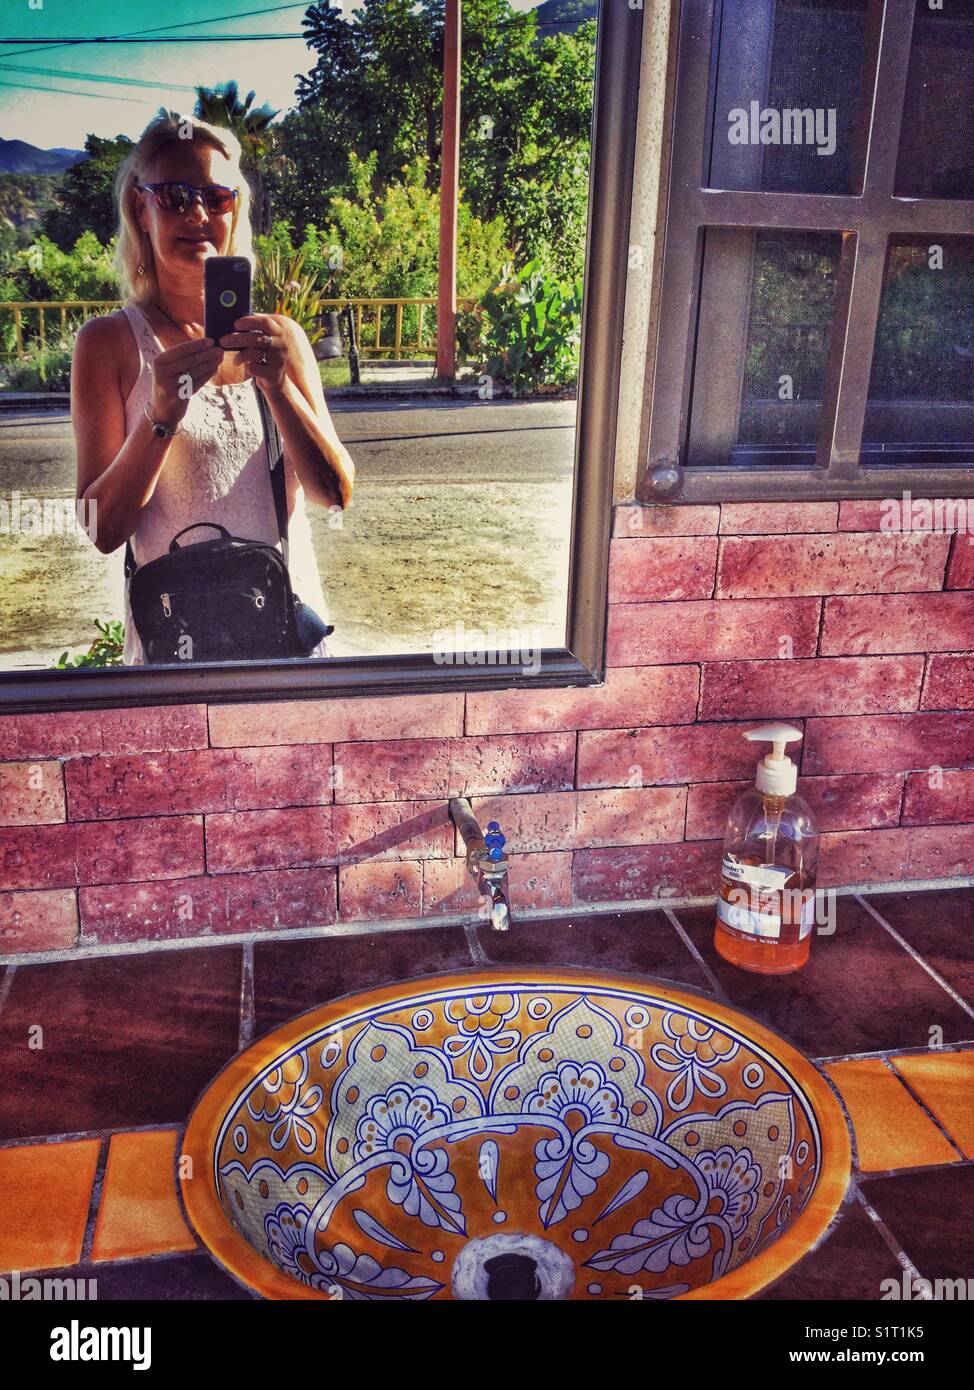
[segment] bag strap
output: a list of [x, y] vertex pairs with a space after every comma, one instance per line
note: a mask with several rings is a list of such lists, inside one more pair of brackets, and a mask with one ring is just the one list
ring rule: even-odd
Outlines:
[[261, 390], [255, 380], [254, 387], [260, 413], [270, 471], [270, 476], [276, 516], [285, 566], [289, 568], [288, 549], [288, 516], [283, 443], [278, 428]]
[[[261, 391], [255, 380], [254, 388], [257, 399], [268, 460], [276, 518], [285, 566], [289, 569], [288, 538], [288, 515], [283, 443], [278, 428]], [[126, 583], [130, 583], [137, 568], [130, 540], [126, 540], [124, 571]]]

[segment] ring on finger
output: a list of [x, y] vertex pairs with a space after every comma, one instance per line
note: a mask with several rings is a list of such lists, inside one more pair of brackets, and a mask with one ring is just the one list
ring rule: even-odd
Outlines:
[[257, 345], [265, 350], [273, 345], [273, 338], [267, 334], [259, 334]]
[[259, 364], [264, 366], [268, 365], [269, 360], [266, 353], [262, 353], [259, 359]]

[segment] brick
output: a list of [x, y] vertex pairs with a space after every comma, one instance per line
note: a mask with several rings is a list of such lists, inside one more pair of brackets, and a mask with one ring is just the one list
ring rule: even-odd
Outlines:
[[914, 826], [883, 830], [841, 831], [823, 835], [818, 879], [821, 886], [850, 886], [858, 884], [908, 882], [924, 879], [933, 880], [968, 876], [974, 857], [974, 826], [960, 825], [947, 828], [936, 826]]
[[614, 605], [608, 611], [607, 661], [610, 667], [726, 659], [776, 657], [781, 649], [781, 637], [791, 638], [791, 656], [813, 656], [816, 650], [821, 600], [813, 597], [787, 600], [707, 600], [659, 604]]
[[334, 923], [337, 915], [337, 878], [335, 869], [321, 869], [232, 874], [219, 877], [202, 876], [159, 882], [126, 884], [80, 889], [82, 940], [103, 943], [186, 938], [238, 932], [316, 927]]
[[214, 747], [323, 743], [357, 740], [459, 736], [463, 731], [463, 697], [462, 693], [290, 701], [284, 702], [211, 706], [209, 710], [210, 740]]
[[886, 533], [906, 532], [927, 533], [974, 529], [974, 502], [969, 498], [914, 498], [908, 491], [900, 495], [884, 499], [843, 501], [840, 505], [839, 531], [880, 531]]
[[475, 800], [473, 804], [481, 824], [496, 818], [507, 838], [509, 852], [534, 851], [645, 843], [682, 838], [686, 795], [685, 787], [664, 787], [548, 794], [537, 796], [509, 796]]
[[[797, 789], [810, 806], [820, 831], [853, 828], [891, 827], [898, 825], [904, 778], [894, 774], [880, 777], [866, 776], [802, 777]], [[688, 790], [686, 838], [690, 840], [723, 837], [730, 808], [739, 795], [753, 785], [753, 778], [748, 781], [742, 780], [693, 785]]]
[[895, 593], [942, 588], [949, 544], [948, 536], [913, 534], [881, 536], [866, 533], [829, 535], [770, 537], [728, 537], [722, 541], [717, 568], [716, 596], [732, 598], [838, 594]]
[[974, 709], [974, 655], [958, 654], [932, 654], [928, 659], [927, 668], [920, 705], [923, 710], [951, 710]]
[[652, 785], [715, 781], [730, 774], [752, 774], [761, 752], [742, 736], [753, 725], [699, 724], [647, 729], [584, 731], [579, 735], [577, 783], [580, 788], [634, 785]]
[[722, 847], [721, 841], [702, 841], [576, 851], [573, 862], [573, 891], [577, 903], [628, 901], [715, 896], [719, 882]]
[[968, 532], [954, 537], [950, 558], [947, 569], [945, 584], [945, 589], [969, 589], [974, 587], [974, 536]]
[[445, 802], [408, 802], [298, 808], [208, 815], [206, 819], [206, 857], [209, 874], [296, 867], [316, 867], [376, 858], [450, 857], [453, 853], [453, 829]]
[[803, 501], [722, 503], [720, 511], [720, 532], [724, 534], [789, 534], [836, 531], [838, 518], [838, 502], [813, 502]]
[[419, 917], [422, 912], [422, 881], [423, 867], [420, 863], [403, 861], [371, 861], [341, 867], [339, 871], [340, 920], [390, 920]]
[[48, 951], [69, 948], [76, 944], [78, 933], [78, 907], [76, 891], [69, 889], [45, 891], [0, 892], [0, 954], [34, 951]]
[[717, 533], [720, 512], [719, 505], [620, 505], [615, 508], [613, 535], [617, 537], [666, 536], [693, 536]]
[[962, 651], [974, 649], [974, 601], [966, 592], [910, 594], [890, 595], [880, 598], [864, 597], [830, 598], [825, 600], [821, 645], [822, 655], [860, 655], [904, 652]]
[[178, 753], [77, 759], [67, 764], [66, 775], [69, 811], [73, 820], [100, 819], [285, 807], [328, 803], [332, 800], [330, 745], [308, 745], [261, 749], [208, 749]]
[[608, 600], [609, 604], [667, 600], [709, 599], [713, 594], [717, 552], [717, 537], [622, 539], [613, 541], [609, 551]]
[[695, 720], [699, 679], [696, 667], [664, 665], [607, 671], [604, 685], [562, 689], [516, 690], [470, 693], [467, 697], [467, 735], [622, 727], [646, 723], [677, 724]]
[[[513, 911], [571, 906], [571, 852], [512, 853], [509, 871], [509, 894]], [[469, 914], [476, 916], [486, 912], [487, 898], [479, 892], [467, 869], [465, 859], [454, 858], [449, 860], [426, 860], [423, 865], [423, 915]]]
[[12, 826], [63, 822], [65, 818], [65, 803], [64, 780], [60, 763], [56, 761], [0, 763], [0, 826]]
[[882, 773], [925, 769], [932, 766], [955, 767], [974, 762], [974, 713], [918, 713], [861, 718], [813, 718], [806, 721], [801, 763], [803, 775], [829, 773]]
[[904, 712], [917, 708], [924, 658], [918, 657], [819, 658], [814, 660], [744, 661], [704, 664], [700, 711], [701, 719], [779, 718], [830, 713], [873, 713]]
[[561, 732], [478, 738], [411, 740], [340, 744], [336, 751], [336, 800], [341, 803], [386, 801], [496, 794], [506, 791], [536, 792], [572, 789], [574, 777], [575, 732]]
[[71, 887], [79, 885], [176, 878], [203, 872], [203, 823], [200, 817], [175, 817], [106, 822], [67, 823], [58, 825], [0, 829], [0, 884], [6, 889]]
[[974, 822], [974, 769], [916, 773], [908, 775], [902, 819], [904, 825]]
[[0, 716], [0, 759], [65, 758], [88, 755], [151, 752], [207, 747], [206, 706], [187, 705], [156, 708], [66, 712]]

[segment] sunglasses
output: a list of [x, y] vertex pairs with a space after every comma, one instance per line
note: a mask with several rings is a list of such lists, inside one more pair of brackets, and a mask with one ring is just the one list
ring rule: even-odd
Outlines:
[[160, 207], [168, 212], [183, 214], [189, 211], [199, 198], [208, 212], [215, 214], [225, 214], [231, 211], [238, 196], [238, 190], [220, 185], [211, 185], [199, 187], [180, 182], [161, 182], [137, 185], [141, 191], [152, 193]]

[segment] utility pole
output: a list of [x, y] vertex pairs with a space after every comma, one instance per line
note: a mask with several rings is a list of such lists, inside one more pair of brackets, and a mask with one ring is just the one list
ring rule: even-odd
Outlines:
[[461, 27], [461, 0], [446, 0], [444, 60], [442, 142], [441, 160], [436, 369], [438, 377], [453, 380], [455, 372], [457, 300], [456, 296], [457, 214], [459, 174]]

